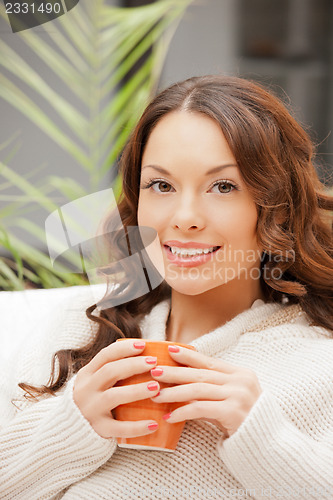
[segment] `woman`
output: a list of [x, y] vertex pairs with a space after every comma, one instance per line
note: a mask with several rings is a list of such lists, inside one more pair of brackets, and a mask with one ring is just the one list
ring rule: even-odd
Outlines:
[[[94, 315], [95, 304], [86, 310], [90, 323], [83, 323], [79, 305], [55, 324], [39, 353], [46, 361], [37, 374], [31, 367], [34, 353], [28, 354], [20, 376], [31, 383], [19, 386], [35, 398], [15, 404], [23, 410], [9, 413], [1, 435], [2, 448], [1, 497], [90, 499], [223, 498], [332, 498], [333, 474], [332, 343], [333, 319], [332, 286], [333, 280], [332, 225], [329, 217], [333, 202], [318, 179], [313, 163], [313, 151], [310, 139], [279, 101], [258, 85], [242, 79], [219, 76], [189, 78], [165, 90], [147, 106], [122, 156], [123, 194], [119, 209], [125, 226], [150, 226], [158, 233], [166, 280], [145, 296], [108, 309], [109, 296], [99, 304], [101, 310]], [[187, 422], [175, 453], [118, 449], [115, 437], [144, 435], [156, 431], [156, 421], [122, 422], [113, 419], [112, 412], [119, 404], [152, 397], [155, 402], [181, 401], [186, 404], [164, 417], [170, 423]], [[163, 339], [195, 345], [196, 351], [172, 347], [169, 354], [183, 366], [176, 368], [158, 367], [155, 359], [143, 357], [144, 339]], [[151, 371], [153, 383], [126, 387], [115, 387], [116, 382], [133, 374]], [[48, 383], [50, 353], [55, 352], [51, 378]], [[174, 386], [160, 391], [158, 381], [171, 382]], [[121, 336], [139, 339], [114, 343]]]

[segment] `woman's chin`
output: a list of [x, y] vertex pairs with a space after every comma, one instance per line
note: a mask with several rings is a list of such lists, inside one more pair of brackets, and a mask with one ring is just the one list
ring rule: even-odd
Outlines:
[[172, 290], [178, 293], [191, 296], [202, 294], [214, 288], [221, 286], [221, 283], [210, 283], [204, 280], [201, 280], [197, 278], [192, 279], [189, 277], [185, 279], [184, 278], [180, 279], [168, 279], [167, 276], [165, 280]]

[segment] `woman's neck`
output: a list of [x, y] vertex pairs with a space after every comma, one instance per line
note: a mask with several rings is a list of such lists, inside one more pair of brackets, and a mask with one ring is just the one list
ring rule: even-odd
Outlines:
[[242, 284], [238, 280], [234, 280], [217, 288], [212, 289], [200, 295], [185, 295], [173, 290], [171, 296], [171, 307], [169, 316], [166, 327], [166, 339], [174, 342], [189, 343], [200, 336], [213, 330], [229, 321], [242, 312], [250, 308], [256, 299], [260, 299], [265, 300], [259, 281]]

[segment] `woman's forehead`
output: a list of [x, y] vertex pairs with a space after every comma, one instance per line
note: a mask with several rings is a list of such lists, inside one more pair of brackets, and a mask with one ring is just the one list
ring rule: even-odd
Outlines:
[[216, 167], [222, 163], [226, 163], [237, 164], [232, 152], [219, 124], [209, 117], [198, 113], [191, 113], [184, 111], [170, 113], [164, 116], [153, 129], [149, 137], [143, 152], [142, 161], [142, 167], [146, 164], [158, 164], [162, 160], [171, 162], [179, 159], [185, 162], [189, 161], [196, 162], [196, 158], [200, 162], [211, 168]]

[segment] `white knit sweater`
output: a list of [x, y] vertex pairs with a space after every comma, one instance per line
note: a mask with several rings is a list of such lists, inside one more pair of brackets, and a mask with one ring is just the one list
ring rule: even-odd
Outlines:
[[[31, 345], [25, 347], [15, 365], [1, 370], [0, 391], [0, 498], [32, 500], [50, 499], [85, 500], [233, 499], [238, 498], [333, 499], [333, 342], [330, 332], [322, 328], [310, 326], [306, 314], [297, 306], [266, 304], [258, 301], [249, 309], [219, 328], [196, 339], [193, 343], [198, 351], [213, 357], [219, 357], [232, 364], [250, 368], [257, 374], [263, 392], [238, 430], [230, 438], [223, 440], [220, 430], [212, 424], [201, 421], [187, 422], [175, 453], [119, 449], [114, 439], [107, 440], [98, 436], [76, 406], [72, 398], [73, 378], [56, 397], [46, 397], [40, 402], [26, 402], [16, 384], [21, 381], [39, 384], [48, 382], [52, 354], [60, 348], [77, 347], [86, 343], [97, 328], [85, 317], [84, 310], [92, 299], [81, 293], [76, 302], [56, 311]], [[164, 339], [169, 305], [168, 301], [158, 304], [142, 322], [143, 338]]]

